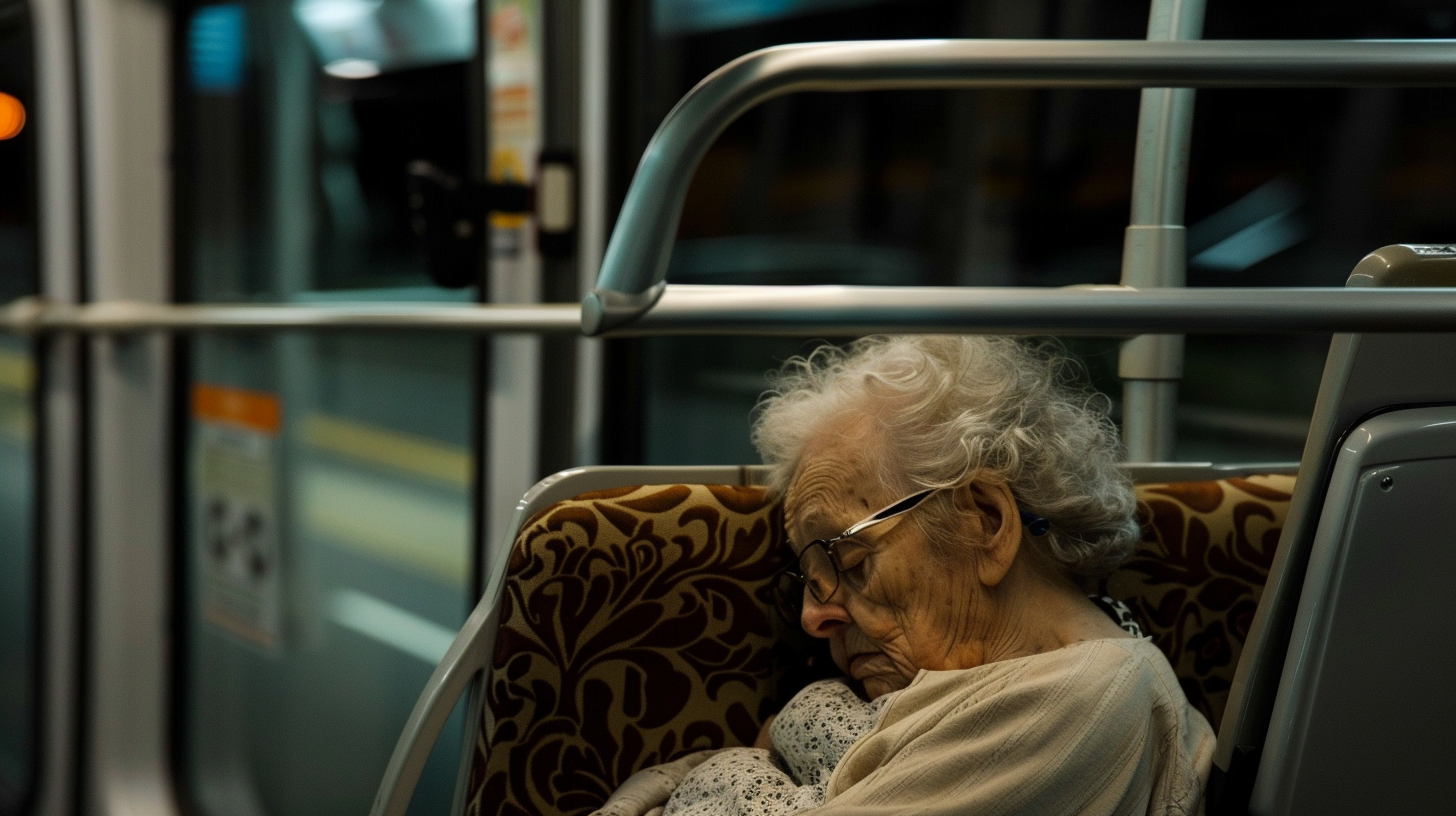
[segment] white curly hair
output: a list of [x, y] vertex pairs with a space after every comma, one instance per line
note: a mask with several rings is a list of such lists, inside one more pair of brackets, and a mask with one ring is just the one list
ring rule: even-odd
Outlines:
[[[871, 418], [883, 442], [877, 477], [892, 492], [959, 485], [976, 473], [993, 472], [1009, 485], [1021, 509], [1049, 519], [1049, 533], [1032, 539], [1070, 576], [1099, 576], [1111, 571], [1130, 554], [1139, 534], [1132, 483], [1118, 466], [1122, 449], [1116, 428], [1108, 417], [1109, 400], [1086, 384], [1080, 365], [1066, 356], [1056, 342], [1029, 343], [1010, 338], [974, 336], [879, 336], [864, 338], [845, 347], [823, 346], [806, 357], [790, 358], [771, 379], [773, 386], [756, 407], [752, 439], [770, 472], [770, 487], [781, 493], [787, 488], [811, 438], [829, 422], [855, 416]], [[947, 538], [950, 514], [963, 512], [943, 493], [913, 517], [942, 553], [952, 553], [957, 543]]]

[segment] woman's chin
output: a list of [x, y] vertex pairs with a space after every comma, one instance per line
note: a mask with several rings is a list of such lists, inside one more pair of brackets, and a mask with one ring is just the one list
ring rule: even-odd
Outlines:
[[909, 684], [899, 674], [891, 676], [876, 674], [859, 678], [867, 698], [872, 701], [885, 694], [902, 689]]
[[887, 693], [901, 689], [908, 685], [908, 678], [904, 677], [890, 659], [882, 653], [862, 653], [849, 660], [846, 673], [862, 685], [867, 699], [872, 700]]

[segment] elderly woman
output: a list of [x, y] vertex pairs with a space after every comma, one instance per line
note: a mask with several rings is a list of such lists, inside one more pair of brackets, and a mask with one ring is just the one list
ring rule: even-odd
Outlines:
[[1128, 634], [1078, 589], [1078, 578], [1108, 573], [1129, 553], [1137, 537], [1133, 488], [1116, 466], [1119, 444], [1098, 396], [1072, 384], [1064, 358], [1008, 339], [964, 337], [877, 337], [789, 362], [761, 405], [753, 437], [784, 500], [788, 536], [798, 556], [804, 630], [828, 641], [833, 659], [848, 680], [815, 684], [801, 692], [766, 730], [759, 747], [702, 754], [634, 776], [602, 813], [716, 814], [720, 813], [1115, 814], [1199, 813], [1214, 743], [1210, 726], [1188, 703], [1166, 659], [1149, 641]]

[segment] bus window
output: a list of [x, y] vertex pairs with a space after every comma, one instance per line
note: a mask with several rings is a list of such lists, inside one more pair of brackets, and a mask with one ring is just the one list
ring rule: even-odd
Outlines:
[[[184, 793], [204, 816], [245, 813], [279, 816], [367, 812], [392, 747], [420, 690], [466, 615], [475, 595], [476, 340], [460, 335], [296, 333], [197, 337], [186, 346], [185, 509], [186, 617], [179, 730]], [[459, 175], [472, 169], [470, 72], [475, 53], [473, 2], [397, 0], [251, 0], [194, 6], [181, 18], [186, 46], [179, 50], [178, 211], [181, 298], [199, 302], [474, 301], [477, 290], [435, 286], [412, 228], [406, 167], [419, 160]], [[444, 812], [450, 804], [464, 719], [458, 712], [428, 768], [414, 806], [420, 812]]]
[[[34, 527], [35, 489], [34, 471], [35, 369], [31, 344], [22, 337], [0, 334], [0, 815], [19, 813], [33, 784], [36, 764], [38, 688], [37, 552]], [[0, 0], [0, 92], [9, 97], [7, 135], [0, 143], [0, 246], [0, 303], [36, 293], [38, 283], [36, 243], [37, 234], [36, 155], [32, 41], [27, 6], [22, 2]], [[24, 111], [29, 121], [23, 124], [17, 121], [17, 110]]]
[[[794, 94], [765, 103], [729, 127], [706, 154], [689, 192], [668, 277], [679, 283], [819, 283], [929, 285], [1059, 285], [1118, 282], [1130, 195], [1139, 95], [1134, 91], [1000, 90]], [[1450, 218], [1437, 214], [1451, 187], [1456, 117], [1438, 89], [1199, 90], [1196, 105], [1187, 212], [1190, 286], [1339, 286], [1365, 251], [1389, 243], [1450, 240]], [[885, 2], [688, 3], [677, 0], [639, 0], [619, 19], [623, 77], [614, 88], [615, 192], [619, 202], [648, 138], [674, 102], [706, 74], [740, 54], [781, 43], [915, 37], [1133, 39], [1145, 37], [1147, 6], [1127, 3], [916, 0]], [[755, 338], [613, 340], [608, 356], [607, 461], [658, 463], [755, 460], [747, 441], [748, 414], [774, 362], [813, 346], [808, 342]], [[1179, 410], [1179, 459], [1217, 461], [1298, 459], [1329, 339], [1318, 337], [1190, 338]], [[1210, 39], [1444, 37], [1456, 28], [1452, 16], [1420, 4], [1372, 5], [1346, 1], [1265, 6], [1242, 2], [1209, 4], [1206, 36]], [[1115, 340], [1078, 340], [1069, 343], [1113, 402], [1121, 401]]]

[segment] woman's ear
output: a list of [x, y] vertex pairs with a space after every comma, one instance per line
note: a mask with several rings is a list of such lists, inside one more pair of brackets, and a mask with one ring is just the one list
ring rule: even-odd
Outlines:
[[1019, 552], [1022, 539], [1022, 526], [1014, 497], [1008, 483], [993, 474], [978, 475], [961, 489], [976, 514], [981, 530], [977, 552], [976, 570], [979, 581], [986, 587], [996, 586], [1004, 579]]

